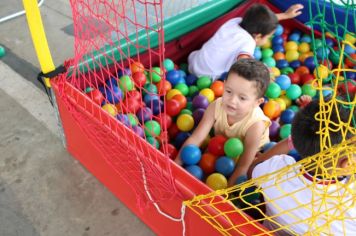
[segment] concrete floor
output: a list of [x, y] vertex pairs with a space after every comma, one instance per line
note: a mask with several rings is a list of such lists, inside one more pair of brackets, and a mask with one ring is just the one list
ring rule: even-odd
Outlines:
[[[66, 151], [61, 142], [53, 109], [50, 105], [47, 97], [36, 80], [36, 76], [40, 70], [38, 62], [29, 33], [25, 16], [21, 16], [0, 24], [0, 44], [6, 48], [7, 53], [0, 61], [0, 195], [0, 236], [9, 236], [22, 235], [26, 236], [43, 235], [153, 235], [152, 231], [146, 226], [70, 155]], [[67, 45], [73, 45], [74, 40], [72, 36], [66, 33], [66, 29], [71, 28], [71, 12], [68, 0], [46, 0], [41, 9], [42, 16], [55, 65], [60, 65], [64, 60], [73, 56], [73, 48]], [[0, 18], [23, 9], [20, 0], [0, 1]]]

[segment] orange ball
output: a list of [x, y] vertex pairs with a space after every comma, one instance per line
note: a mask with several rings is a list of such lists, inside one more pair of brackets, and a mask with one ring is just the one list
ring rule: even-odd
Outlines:
[[142, 63], [136, 61], [132, 63], [131, 62], [130, 69], [132, 74], [136, 73], [137, 72], [141, 72], [143, 73], [145, 69]]
[[271, 119], [273, 119], [279, 116], [281, 112], [281, 110], [280, 105], [275, 101], [271, 100], [264, 104], [263, 109], [265, 115]]
[[184, 95], [180, 94], [177, 94], [173, 96], [172, 99], [177, 100], [179, 102], [180, 106], [180, 108], [181, 110], [185, 108], [187, 104], [187, 99]]
[[273, 58], [276, 60], [280, 60], [285, 59], [285, 54], [281, 52], [276, 52], [275, 54], [274, 52]]
[[205, 174], [210, 174], [214, 172], [215, 172], [215, 165], [217, 158], [216, 156], [210, 153], [204, 153], [201, 158], [200, 163], [199, 161], [199, 166], [201, 167]]
[[300, 75], [300, 76], [305, 74], [309, 74], [310, 72], [308, 67], [304, 66], [301, 66], [297, 68], [295, 72], [296, 73]]
[[172, 89], [171, 83], [169, 81], [165, 80], [160, 80], [162, 81], [159, 81], [156, 85], [158, 93], [158, 94], [163, 95], [165, 95], [167, 92], [168, 91]]
[[221, 97], [223, 93], [224, 87], [224, 82], [217, 80], [215, 81], [211, 84], [210, 88], [214, 93], [215, 97]]

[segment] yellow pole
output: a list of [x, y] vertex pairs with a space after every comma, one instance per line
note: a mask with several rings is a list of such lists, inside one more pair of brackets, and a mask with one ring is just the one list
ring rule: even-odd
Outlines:
[[[55, 68], [51, 55], [45, 33], [38, 5], [37, 0], [23, 0], [23, 3], [26, 14], [29, 27], [31, 34], [32, 39], [37, 56], [43, 73], [47, 73], [53, 71]], [[45, 84], [48, 88], [51, 87], [50, 83], [49, 78], [45, 78]]]

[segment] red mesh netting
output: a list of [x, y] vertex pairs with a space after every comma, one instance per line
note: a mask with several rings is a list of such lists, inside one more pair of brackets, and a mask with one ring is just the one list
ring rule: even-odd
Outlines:
[[[93, 146], [97, 148], [107, 162], [125, 179], [137, 196], [139, 206], [143, 208], [148, 204], [171, 198], [177, 195], [175, 184], [172, 178], [169, 156], [162, 154], [168, 152], [167, 124], [162, 100], [152, 98], [158, 94], [149, 86], [145, 86], [145, 82], [157, 84], [158, 76], [161, 83], [165, 81], [162, 63], [164, 59], [164, 38], [162, 26], [162, 1], [148, 0], [108, 0], [104, 1], [90, 0], [71, 0], [73, 15], [75, 43], [75, 57], [67, 63], [68, 72], [57, 80], [59, 99], [63, 101], [73, 117], [90, 140]], [[147, 115], [145, 108], [150, 108], [152, 112]], [[152, 145], [159, 145], [161, 152]], [[160, 124], [160, 131], [157, 130], [157, 124]], [[151, 146], [145, 139], [150, 140]]]

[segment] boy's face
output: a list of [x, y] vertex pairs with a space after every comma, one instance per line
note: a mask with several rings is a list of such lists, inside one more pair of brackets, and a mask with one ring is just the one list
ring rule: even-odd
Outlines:
[[258, 34], [254, 35], [254, 38], [256, 42], [256, 46], [261, 46], [267, 43], [268, 39], [271, 38], [275, 31], [272, 31], [272, 32], [266, 35], [262, 36], [262, 34]]
[[244, 117], [246, 115], [253, 109], [264, 101], [264, 99], [257, 96], [258, 92], [257, 93], [256, 82], [254, 81], [249, 81], [235, 73], [230, 73], [224, 85], [224, 91], [222, 97], [223, 104], [223, 108], [229, 117], [230, 116], [240, 118]]

